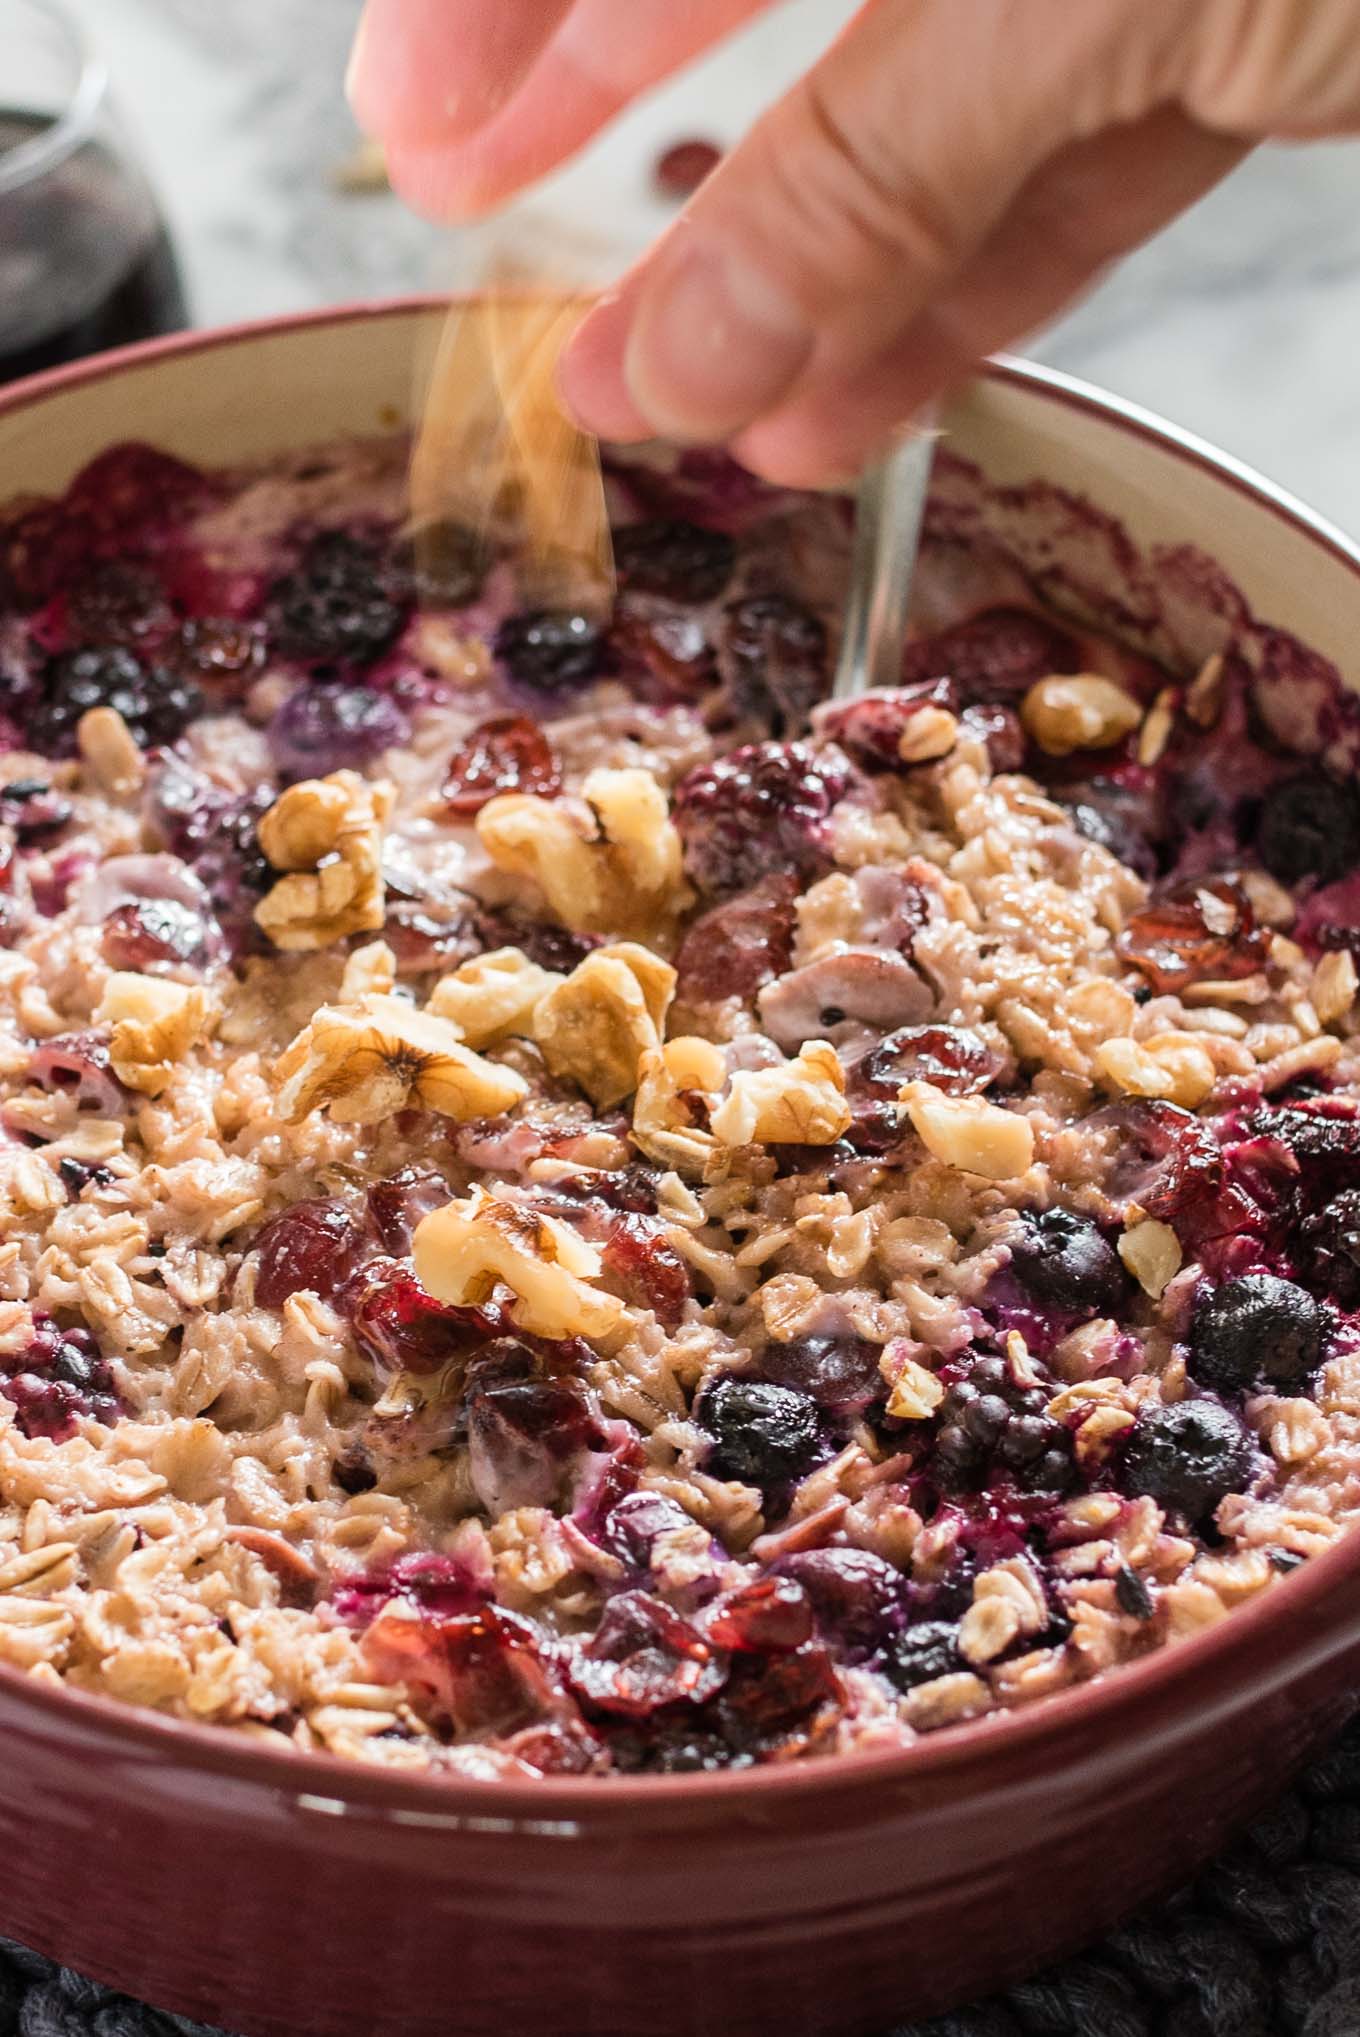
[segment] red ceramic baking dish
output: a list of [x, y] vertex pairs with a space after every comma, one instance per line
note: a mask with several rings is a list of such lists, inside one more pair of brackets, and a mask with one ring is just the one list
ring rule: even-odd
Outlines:
[[[0, 1830], [8, 1857], [0, 1929], [76, 1967], [172, 2009], [260, 2036], [532, 2032], [541, 2037], [873, 2031], [991, 1988], [1095, 1934], [1204, 1859], [1346, 1712], [1360, 1666], [1360, 1545], [1350, 1536], [1209, 1631], [1099, 1681], [994, 1718], [933, 1733], [905, 1751], [736, 1772], [624, 1780], [446, 1781], [287, 1752], [57, 1689], [0, 1668]], [[1299, 657], [1299, 642], [1342, 667], [1360, 631], [1360, 550], [1227, 458], [1129, 408], [1046, 371], [1002, 363], [987, 370], [954, 407], [935, 517], [954, 530], [992, 529], [1055, 594], [1198, 658], [1246, 632], [1260, 655]], [[409, 417], [438, 308], [407, 302], [337, 311], [139, 348], [18, 386], [0, 396], [0, 493], [54, 489], [110, 441], [141, 437], [205, 463], [243, 461]]]

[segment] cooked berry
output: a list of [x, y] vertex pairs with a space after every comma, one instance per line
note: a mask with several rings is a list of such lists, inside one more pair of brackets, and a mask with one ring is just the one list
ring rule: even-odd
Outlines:
[[544, 731], [525, 715], [502, 715], [483, 722], [466, 739], [451, 759], [443, 791], [450, 812], [461, 817], [473, 816], [494, 797], [510, 791], [552, 797], [562, 788], [559, 762]]
[[112, 1170], [106, 1166], [67, 1155], [62, 1157], [58, 1163], [57, 1172], [71, 1200], [79, 1200], [88, 1186], [98, 1188], [108, 1185], [115, 1179]]
[[1057, 1206], [1049, 1210], [1024, 1213], [1020, 1236], [1012, 1249], [1012, 1267], [1028, 1293], [1038, 1301], [1056, 1309], [1084, 1313], [1109, 1313], [1117, 1309], [1129, 1291], [1129, 1279], [1114, 1249], [1091, 1220]]
[[158, 575], [149, 567], [125, 559], [95, 563], [67, 592], [66, 625], [72, 643], [93, 646], [120, 645], [135, 649], [160, 642], [174, 626], [174, 616]]
[[0, 822], [13, 829], [16, 840], [24, 846], [36, 843], [57, 832], [70, 821], [73, 811], [70, 801], [55, 791], [42, 779], [13, 780], [0, 788]]
[[691, 1295], [691, 1279], [687, 1264], [667, 1238], [665, 1227], [650, 1216], [623, 1212], [612, 1221], [602, 1251], [602, 1270], [608, 1284], [636, 1307], [652, 1310], [663, 1327], [675, 1328]]
[[128, 1094], [111, 1070], [108, 1039], [104, 1032], [88, 1031], [51, 1037], [33, 1049], [25, 1071], [29, 1079], [50, 1092], [64, 1091], [75, 1096], [78, 1108], [92, 1110], [105, 1117], [117, 1118], [128, 1105]]
[[808, 1468], [817, 1452], [822, 1435], [816, 1405], [805, 1393], [764, 1381], [727, 1376], [708, 1387], [695, 1411], [698, 1422], [715, 1438], [707, 1467], [711, 1474], [765, 1488], [786, 1483]]
[[1120, 1488], [1134, 1495], [1145, 1495], [1196, 1522], [1211, 1516], [1223, 1498], [1251, 1483], [1258, 1462], [1251, 1440], [1234, 1414], [1214, 1400], [1194, 1399], [1142, 1410], [1124, 1445], [1119, 1460]]
[[384, 1680], [407, 1682], [424, 1691], [460, 1734], [505, 1735], [541, 1721], [558, 1692], [550, 1637], [531, 1620], [489, 1604], [463, 1616], [430, 1612], [417, 1619], [401, 1608], [381, 1612], [364, 1636], [364, 1653], [373, 1673]]
[[295, 1203], [270, 1221], [254, 1240], [257, 1257], [255, 1292], [257, 1301], [265, 1307], [278, 1308], [293, 1294], [305, 1290], [327, 1300], [336, 1296], [353, 1269], [361, 1240], [360, 1228], [344, 1205], [334, 1199], [318, 1198]]
[[1144, 974], [1155, 994], [1175, 993], [1202, 979], [1235, 980], [1256, 973], [1269, 957], [1270, 929], [1258, 925], [1244, 889], [1233, 879], [1216, 879], [1184, 887], [1173, 895], [1157, 899], [1131, 917], [1115, 942], [1120, 955]]
[[[1065, 787], [1061, 795], [1075, 829], [1086, 839], [1099, 845], [1147, 879], [1155, 878], [1160, 864], [1159, 848], [1165, 834], [1166, 825], [1159, 779], [1146, 788], [1132, 788], [1109, 778], [1097, 778], [1083, 784]], [[1019, 759], [1014, 764], [995, 768], [1020, 769]]]
[[1036, 680], [1053, 673], [1068, 673], [1080, 670], [1080, 652], [1069, 634], [1032, 612], [999, 605], [934, 636], [908, 644], [902, 665], [905, 683], [943, 677], [955, 680], [965, 701], [1010, 701], [1023, 694]]
[[733, 713], [739, 721], [755, 719], [776, 734], [791, 734], [805, 727], [811, 709], [826, 691], [828, 677], [826, 629], [821, 620], [801, 604], [780, 594], [752, 596], [731, 606], [725, 614], [716, 657]]
[[728, 584], [736, 561], [736, 545], [728, 534], [676, 519], [653, 519], [617, 528], [613, 538], [615, 566], [620, 587], [638, 593], [661, 597], [680, 603], [701, 605], [717, 598]]
[[76, 1417], [90, 1418], [107, 1426], [116, 1421], [121, 1413], [113, 1378], [92, 1333], [82, 1326], [64, 1330], [48, 1315], [35, 1313], [33, 1335], [27, 1346], [4, 1359], [0, 1374], [0, 1392], [14, 1404], [19, 1431], [27, 1437], [43, 1436], [59, 1442], [73, 1434]]
[[495, 655], [513, 680], [536, 691], [549, 691], [583, 685], [597, 675], [602, 661], [603, 638], [599, 627], [587, 616], [570, 611], [538, 609], [512, 614], [498, 629], [494, 643]]
[[392, 597], [378, 546], [341, 530], [320, 533], [309, 542], [297, 569], [276, 582], [270, 593], [267, 618], [273, 643], [284, 655], [315, 664], [361, 667], [374, 663], [393, 643], [406, 623], [406, 608]]
[[1261, 1385], [1291, 1390], [1303, 1383], [1322, 1361], [1331, 1326], [1329, 1312], [1311, 1293], [1291, 1281], [1266, 1273], [1253, 1273], [1229, 1281], [1206, 1293], [1196, 1306], [1191, 1331], [1191, 1368], [1198, 1381], [1225, 1391], [1250, 1390]]
[[1345, 1310], [1360, 1310], [1360, 1189], [1347, 1189], [1300, 1225], [1300, 1243], [1308, 1258], [1311, 1279]]
[[801, 1646], [813, 1636], [813, 1612], [807, 1595], [795, 1578], [766, 1574], [724, 1596], [706, 1618], [706, 1632], [718, 1646], [736, 1652], [781, 1653]]
[[791, 875], [771, 875], [750, 890], [710, 907], [692, 922], [675, 957], [678, 1002], [689, 1003], [753, 998], [758, 990], [792, 966], [798, 881]]
[[601, 942], [599, 936], [580, 933], [545, 921], [529, 919], [511, 911], [486, 909], [476, 915], [476, 930], [484, 947], [518, 946], [533, 962], [546, 969], [568, 973]]
[[351, 1573], [337, 1580], [331, 1599], [338, 1616], [351, 1626], [362, 1630], [386, 1603], [396, 1599], [420, 1613], [437, 1618], [459, 1617], [476, 1611], [488, 1597], [486, 1586], [476, 1579], [465, 1564], [440, 1552], [411, 1550], [369, 1570]]
[[721, 1654], [703, 1635], [661, 1600], [639, 1590], [620, 1593], [608, 1601], [595, 1632], [575, 1655], [569, 1674], [578, 1696], [593, 1709], [630, 1718], [642, 1718], [677, 1703], [702, 1704], [722, 1686], [728, 1672]]
[[626, 596], [617, 608], [609, 633], [610, 663], [641, 699], [659, 698], [663, 703], [698, 701], [713, 684], [717, 665], [704, 618], [691, 612], [659, 608], [655, 602], [631, 602]]
[[50, 756], [74, 752], [78, 722], [91, 708], [110, 707], [121, 715], [138, 745], [145, 748], [174, 741], [203, 706], [197, 689], [166, 668], [148, 665], [130, 650], [117, 646], [83, 648], [61, 654], [50, 661], [44, 679], [44, 698], [32, 720], [30, 732], [34, 748]]
[[89, 462], [70, 484], [65, 501], [70, 509], [87, 518], [97, 532], [125, 543], [134, 534], [163, 534], [173, 522], [184, 518], [209, 492], [204, 475], [192, 466], [144, 442], [128, 441], [112, 446]]
[[491, 561], [488, 543], [469, 527], [449, 518], [422, 524], [398, 552], [398, 570], [405, 569], [415, 601], [422, 607], [462, 607], [474, 601], [480, 593]]
[[1306, 772], [1275, 786], [1263, 801], [1256, 836], [1257, 850], [1268, 871], [1282, 883], [1291, 885], [1311, 877], [1328, 884], [1360, 864], [1360, 802], [1353, 788], [1322, 772]]
[[432, 1373], [454, 1358], [467, 1357], [474, 1348], [507, 1327], [498, 1308], [465, 1308], [442, 1305], [429, 1295], [406, 1264], [397, 1259], [376, 1259], [367, 1263], [346, 1286], [341, 1297], [357, 1346], [382, 1370]]
[[260, 623], [231, 618], [200, 617], [187, 620], [181, 628], [177, 655], [179, 664], [197, 679], [235, 691], [244, 688], [264, 664], [266, 648], [265, 631]]
[[385, 1254], [398, 1258], [409, 1255], [415, 1228], [424, 1216], [448, 1202], [451, 1192], [445, 1179], [431, 1169], [411, 1164], [392, 1175], [371, 1184], [367, 1191], [366, 1206], [367, 1221]]
[[267, 785], [247, 794], [232, 795], [189, 772], [174, 756], [152, 778], [151, 813], [169, 848], [189, 863], [209, 895], [215, 914], [226, 925], [240, 926], [248, 921], [258, 895], [270, 887], [276, 877], [258, 841], [258, 822], [277, 796]]
[[882, 1347], [850, 1333], [835, 1335], [809, 1335], [786, 1342], [769, 1341], [761, 1357], [762, 1371], [777, 1384], [796, 1388], [824, 1408], [838, 1412], [859, 1412], [884, 1390], [879, 1364]]
[[834, 753], [818, 753], [806, 744], [771, 742], [744, 746], [692, 771], [679, 785], [673, 799], [673, 819], [684, 843], [686, 871], [703, 890], [719, 895], [753, 887], [768, 874], [795, 872], [806, 881], [830, 868], [830, 816], [835, 805], [852, 788], [851, 772]]
[[966, 1666], [958, 1650], [958, 1628], [945, 1621], [923, 1621], [906, 1627], [889, 1644], [878, 1666], [896, 1688], [906, 1691], [926, 1682], [961, 1671]]
[[360, 770], [386, 750], [403, 744], [410, 733], [407, 717], [390, 696], [361, 685], [310, 684], [300, 687], [278, 707], [265, 732], [278, 770], [284, 779], [318, 778], [343, 769]]
[[112, 968], [145, 973], [160, 967], [185, 964], [200, 965], [209, 958], [209, 929], [201, 914], [173, 899], [143, 899], [125, 902], [113, 909], [105, 920], [101, 936], [101, 953]]
[[900, 743], [910, 724], [925, 706], [956, 710], [958, 705], [957, 691], [948, 679], [926, 681], [917, 686], [878, 690], [852, 701], [827, 707], [818, 717], [819, 732], [835, 741], [859, 766], [870, 771], [903, 769]]
[[820, 1630], [832, 1636], [855, 1659], [880, 1649], [901, 1620], [906, 1583], [900, 1573], [880, 1557], [864, 1549], [826, 1548], [794, 1553], [781, 1560], [780, 1574], [797, 1582], [808, 1598]]
[[670, 145], [657, 159], [653, 172], [653, 178], [659, 192], [666, 198], [680, 200], [690, 197], [721, 160], [723, 151], [715, 144], [701, 139], [688, 139]]
[[939, 1408], [931, 1472], [942, 1491], [976, 1490], [998, 1476], [1026, 1492], [1065, 1493], [1076, 1482], [1071, 1433], [1046, 1414], [1046, 1396], [1042, 1389], [1016, 1386], [1003, 1359], [993, 1356], [975, 1357], [965, 1375], [950, 1386]]

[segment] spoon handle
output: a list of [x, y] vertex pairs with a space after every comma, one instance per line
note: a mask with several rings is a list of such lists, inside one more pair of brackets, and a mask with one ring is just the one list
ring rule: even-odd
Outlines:
[[899, 686], [908, 606], [935, 447], [935, 431], [929, 425], [916, 429], [884, 460], [866, 471], [858, 489], [850, 591], [832, 699], [849, 700], [872, 688]]

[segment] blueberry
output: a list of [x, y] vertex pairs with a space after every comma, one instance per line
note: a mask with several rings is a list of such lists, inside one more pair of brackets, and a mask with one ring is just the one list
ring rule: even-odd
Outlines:
[[50, 659], [44, 678], [44, 699], [34, 715], [29, 730], [33, 748], [48, 754], [70, 753], [75, 747], [77, 725], [85, 713], [96, 707], [109, 707], [119, 713], [141, 748], [172, 742], [203, 705], [198, 690], [167, 669], [149, 664], [123, 645], [75, 649]]
[[1120, 1462], [1120, 1483], [1127, 1493], [1148, 1496], [1197, 1522], [1212, 1514], [1221, 1499], [1251, 1483], [1256, 1461], [1252, 1442], [1235, 1416], [1215, 1401], [1194, 1399], [1142, 1410], [1124, 1445]]
[[1337, 1195], [1300, 1227], [1301, 1244], [1309, 1255], [1309, 1271], [1312, 1279], [1344, 1310], [1360, 1309], [1360, 1189], [1348, 1189]]
[[1127, 1292], [1128, 1280], [1116, 1253], [1093, 1222], [1066, 1209], [1057, 1208], [1024, 1214], [1022, 1236], [1013, 1248], [1012, 1265], [1017, 1276], [1033, 1299], [1057, 1309], [1078, 1313], [1107, 1313], [1117, 1309]]
[[276, 582], [269, 595], [268, 618], [274, 646], [285, 655], [312, 663], [356, 667], [372, 664], [390, 647], [406, 623], [406, 608], [396, 600], [377, 545], [339, 530], [320, 533], [308, 544], [299, 567]]
[[730, 579], [736, 560], [736, 546], [731, 536], [679, 519], [651, 519], [619, 528], [613, 536], [615, 562], [619, 585], [626, 590], [700, 606], [720, 596]]
[[564, 610], [529, 610], [510, 615], [495, 634], [494, 653], [514, 680], [536, 690], [550, 690], [584, 684], [597, 675], [602, 661], [602, 637], [599, 628], [587, 616]]
[[851, 1334], [839, 1335], [810, 1335], [783, 1343], [769, 1342], [760, 1363], [774, 1381], [808, 1394], [819, 1406], [841, 1412], [859, 1411], [881, 1395], [883, 1383], [879, 1367], [881, 1347]]
[[816, 1406], [805, 1393], [771, 1383], [728, 1376], [718, 1381], [704, 1394], [696, 1412], [698, 1421], [713, 1434], [714, 1446], [707, 1467], [713, 1475], [763, 1487], [776, 1486], [798, 1476], [811, 1462], [820, 1441], [820, 1426]]
[[1257, 1272], [1226, 1282], [1203, 1297], [1197, 1305], [1191, 1327], [1191, 1368], [1198, 1381], [1224, 1391], [1249, 1390], [1260, 1386], [1291, 1389], [1302, 1383], [1321, 1361], [1330, 1329], [1329, 1312], [1308, 1290], [1274, 1275]]
[[1274, 787], [1262, 803], [1255, 844], [1265, 868], [1283, 884], [1291, 885], [1311, 876], [1325, 884], [1334, 881], [1360, 862], [1360, 803], [1353, 790], [1323, 772], [1302, 773]]
[[884, 1675], [899, 1689], [905, 1691], [923, 1683], [962, 1670], [965, 1666], [958, 1650], [958, 1629], [945, 1621], [928, 1621], [906, 1627], [893, 1641], [879, 1665]]

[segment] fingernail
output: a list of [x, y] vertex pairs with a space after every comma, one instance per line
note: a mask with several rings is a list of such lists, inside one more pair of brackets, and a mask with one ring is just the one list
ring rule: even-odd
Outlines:
[[767, 410], [790, 387], [812, 352], [813, 336], [805, 317], [785, 292], [749, 264], [727, 250], [692, 246], [681, 248], [672, 263], [648, 285], [634, 319], [625, 358], [625, 376], [634, 401], [660, 433], [684, 440], [723, 439]]

